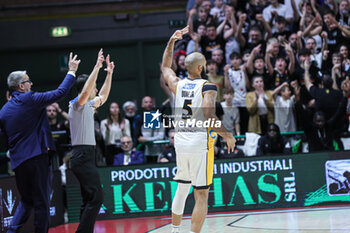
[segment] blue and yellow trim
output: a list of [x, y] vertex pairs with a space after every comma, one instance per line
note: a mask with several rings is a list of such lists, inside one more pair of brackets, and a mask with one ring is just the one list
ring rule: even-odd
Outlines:
[[206, 158], [206, 167], [207, 165], [206, 172], [206, 182], [207, 186], [211, 185], [212, 183], [213, 177], [214, 159], [214, 143], [217, 136], [216, 132], [211, 129], [212, 128], [207, 128], [207, 148], [208, 150]]

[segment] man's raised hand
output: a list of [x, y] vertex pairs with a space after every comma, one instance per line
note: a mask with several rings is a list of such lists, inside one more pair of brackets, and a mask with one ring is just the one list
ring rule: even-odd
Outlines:
[[106, 58], [106, 66], [108, 66], [104, 69], [107, 73], [111, 73], [109, 74], [113, 73], [113, 71], [115, 67], [113, 60], [111, 63], [110, 60], [110, 55], [108, 54]]
[[74, 58], [73, 55], [72, 51], [69, 56], [69, 64], [68, 62], [69, 71], [71, 71], [75, 73], [77, 70], [80, 63], [80, 60], [77, 60], [77, 55], [74, 55]]
[[189, 32], [189, 26], [187, 25], [186, 27], [180, 30], [175, 31], [173, 35], [172, 35], [170, 39], [171, 41], [175, 41], [179, 40], [183, 38], [183, 34], [184, 35]]

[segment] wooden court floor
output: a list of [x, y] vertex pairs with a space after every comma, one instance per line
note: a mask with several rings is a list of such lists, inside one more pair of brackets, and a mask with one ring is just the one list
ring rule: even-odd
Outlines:
[[[350, 206], [346, 207], [319, 208], [275, 211], [252, 212], [246, 213], [229, 213], [209, 214], [202, 229], [201, 233], [224, 233], [228, 232], [247, 233], [335, 233], [350, 233]], [[143, 218], [123, 219], [99, 221], [95, 223], [95, 233], [144, 233], [148, 232], [155, 233], [171, 233], [171, 219], [168, 217], [158, 217], [156, 218]], [[77, 223], [72, 223], [49, 229], [49, 233], [74, 233], [78, 225]], [[181, 225], [181, 232], [188, 233], [190, 229], [190, 216], [185, 216]]]

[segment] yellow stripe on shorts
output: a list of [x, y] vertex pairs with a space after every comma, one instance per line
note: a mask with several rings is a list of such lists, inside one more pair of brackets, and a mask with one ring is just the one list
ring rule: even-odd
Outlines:
[[208, 145], [207, 160], [207, 178], [206, 185], [210, 185], [212, 184], [213, 176], [214, 158], [214, 145], [215, 139], [217, 136], [216, 132], [215, 132], [209, 128], [207, 130], [207, 141]]

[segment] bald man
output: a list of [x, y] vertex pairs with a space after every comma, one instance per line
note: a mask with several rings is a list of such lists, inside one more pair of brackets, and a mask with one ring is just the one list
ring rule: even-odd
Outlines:
[[[178, 30], [172, 35], [164, 52], [161, 69], [163, 76], [171, 91], [176, 95], [175, 100], [175, 120], [177, 123], [175, 129], [175, 144], [177, 169], [177, 173], [173, 180], [178, 181], [178, 187], [172, 203], [172, 233], [178, 233], [187, 197], [192, 184], [194, 190], [195, 204], [192, 215], [191, 228], [191, 232], [200, 232], [208, 210], [208, 195], [210, 186], [212, 183], [214, 160], [214, 141], [217, 136], [216, 133], [226, 139], [229, 152], [234, 150], [235, 144], [235, 140], [232, 134], [225, 129], [215, 115], [215, 102], [217, 93], [215, 84], [210, 83], [200, 77], [203, 70], [205, 72], [206, 60], [202, 54], [195, 52], [187, 56], [185, 60], [185, 65], [188, 72], [188, 78], [180, 80], [171, 68], [175, 41], [181, 39], [184, 34], [188, 33], [188, 26], [181, 30]], [[210, 127], [206, 127], [200, 123], [206, 121], [215, 122]]]

